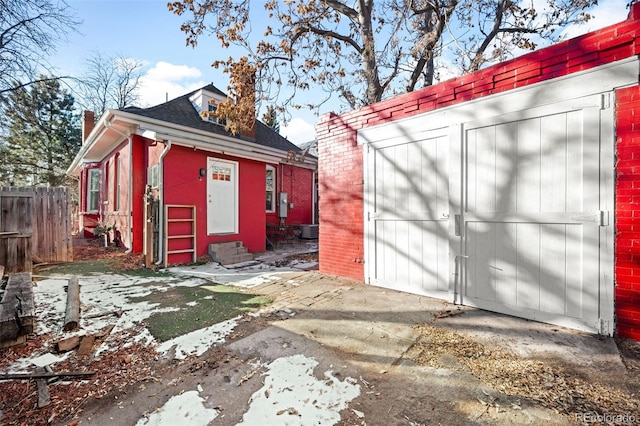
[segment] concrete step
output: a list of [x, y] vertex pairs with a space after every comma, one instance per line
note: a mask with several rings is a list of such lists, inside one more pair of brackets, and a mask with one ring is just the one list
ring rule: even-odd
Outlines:
[[252, 261], [254, 259], [253, 254], [249, 253], [245, 253], [243, 254], [239, 254], [237, 255], [224, 258], [220, 263], [223, 265], [230, 265]]
[[240, 247], [244, 247], [242, 241], [229, 241], [231, 242], [214, 243], [210, 243], [209, 245], [209, 249], [214, 251]]
[[243, 246], [242, 241], [232, 241], [234, 242], [216, 243], [209, 244], [208, 249], [208, 253], [212, 260], [221, 264], [222, 265], [234, 264], [253, 260], [253, 255], [249, 253], [247, 248]]
[[248, 253], [248, 249], [247, 248], [243, 246], [244, 247], [225, 247], [217, 249], [213, 249], [209, 248], [209, 253], [214, 252], [212, 253], [216, 253], [216, 255], [220, 257], [231, 256], [239, 254], [243, 254]]

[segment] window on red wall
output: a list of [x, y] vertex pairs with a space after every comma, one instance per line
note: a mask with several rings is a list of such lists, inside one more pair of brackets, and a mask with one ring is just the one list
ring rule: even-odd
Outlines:
[[276, 202], [275, 203], [276, 181], [276, 172], [274, 167], [267, 165], [266, 168], [266, 211], [271, 213], [275, 212], [275, 208]]
[[104, 209], [109, 210], [108, 206], [109, 198], [110, 172], [109, 174], [110, 170], [111, 162], [110, 161], [106, 162], [104, 170], [105, 170], [104, 186], [103, 191], [103, 203], [105, 204]]
[[99, 169], [90, 169], [88, 172], [87, 199], [87, 212], [97, 212], [99, 205], [99, 200], [100, 182], [101, 174]]
[[120, 211], [120, 181], [121, 159], [118, 153], [115, 158], [115, 159], [114, 168], [115, 166], [114, 175], [114, 187], [113, 185], [114, 193], [114, 211]]

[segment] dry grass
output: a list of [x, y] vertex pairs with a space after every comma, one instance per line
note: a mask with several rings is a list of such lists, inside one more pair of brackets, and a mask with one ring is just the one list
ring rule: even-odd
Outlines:
[[[587, 378], [576, 372], [570, 371], [563, 366], [552, 362], [520, 357], [505, 349], [490, 350], [481, 343], [453, 331], [426, 324], [417, 327], [423, 337], [417, 345], [417, 355], [414, 360], [417, 364], [439, 368], [444, 367], [441, 360], [453, 356], [459, 362], [460, 368], [467, 371], [496, 390], [504, 394], [533, 401], [545, 407], [564, 414], [583, 413], [595, 413], [613, 415], [634, 415], [636, 419], [640, 418], [640, 410], [637, 393], [640, 385], [636, 371], [627, 371], [622, 373], [623, 382], [603, 383], [592, 377]], [[452, 368], [448, 362], [446, 368]]]

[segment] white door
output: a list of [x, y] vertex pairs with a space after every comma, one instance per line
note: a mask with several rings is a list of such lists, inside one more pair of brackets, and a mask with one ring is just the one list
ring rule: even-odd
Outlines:
[[[601, 97], [594, 96], [572, 101], [463, 124], [463, 180], [461, 246], [463, 260], [462, 303], [517, 316], [592, 331], [599, 330], [599, 267], [600, 225], [606, 225], [608, 212], [600, 211]], [[612, 150], [612, 140], [601, 149]]]
[[448, 213], [449, 209], [448, 188], [448, 130], [444, 128], [422, 133], [418, 140], [408, 140], [402, 137], [372, 143], [365, 145], [365, 231], [367, 240], [366, 253], [366, 279], [371, 284], [404, 291], [436, 297], [448, 297]]
[[208, 234], [226, 234], [238, 232], [238, 174], [237, 176], [238, 163], [209, 157], [207, 160], [207, 230]]

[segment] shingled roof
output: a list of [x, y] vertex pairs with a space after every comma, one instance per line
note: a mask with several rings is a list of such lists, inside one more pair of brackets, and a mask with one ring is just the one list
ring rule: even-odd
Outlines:
[[209, 84], [199, 89], [164, 103], [148, 108], [129, 107], [122, 110], [128, 113], [143, 116], [208, 132], [215, 134], [233, 137], [260, 145], [281, 150], [287, 152], [292, 150], [296, 152], [300, 152], [300, 148], [257, 119], [255, 125], [255, 131], [256, 135], [255, 139], [244, 135], [233, 135], [229, 132], [225, 131], [223, 126], [207, 121], [203, 120], [190, 102], [189, 98], [199, 90], [209, 91], [223, 96], [227, 96], [212, 84]]

